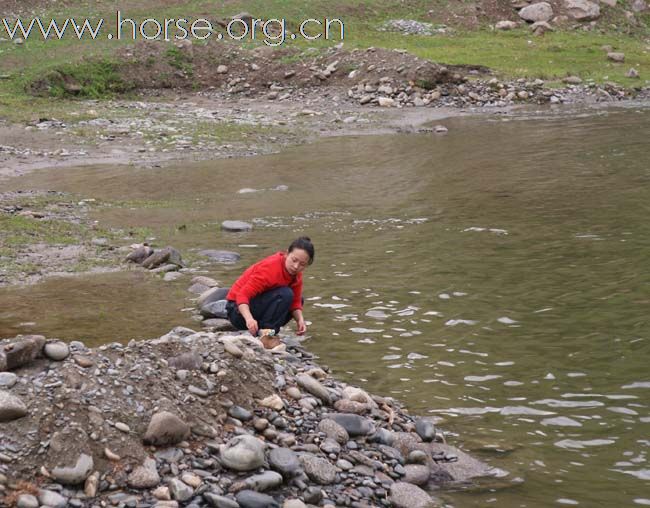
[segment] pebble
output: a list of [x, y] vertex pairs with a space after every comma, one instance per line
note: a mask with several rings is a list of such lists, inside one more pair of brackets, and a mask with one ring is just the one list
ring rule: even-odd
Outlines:
[[126, 424], [121, 422], [117, 422], [116, 424], [115, 422], [115, 428], [121, 431], [121, 432], [128, 433], [130, 432], [130, 427]]
[[39, 508], [39, 501], [35, 496], [27, 494], [23, 494], [18, 497], [16, 504], [16, 508]]

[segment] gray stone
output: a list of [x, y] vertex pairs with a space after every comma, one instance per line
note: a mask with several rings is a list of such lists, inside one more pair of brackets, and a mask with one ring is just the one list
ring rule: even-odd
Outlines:
[[190, 427], [182, 420], [177, 416], [167, 411], [163, 411], [153, 415], [149, 424], [143, 440], [145, 444], [149, 444], [158, 446], [175, 444], [187, 438], [190, 433]]
[[44, 348], [44, 352], [45, 356], [52, 360], [57, 361], [63, 361], [69, 356], [70, 352], [69, 348], [67, 344], [61, 341], [53, 341], [47, 343]]
[[253, 413], [244, 408], [240, 406], [233, 406], [229, 408], [228, 413], [230, 416], [244, 422], [250, 421], [254, 417]]
[[332, 454], [338, 455], [341, 451], [341, 447], [338, 442], [330, 438], [326, 438], [320, 446], [320, 450], [327, 454], [327, 455]]
[[179, 272], [173, 271], [165, 273], [163, 279], [166, 282], [170, 282], [174, 281], [183, 277], [183, 274]]
[[565, 7], [568, 15], [578, 21], [589, 21], [598, 19], [600, 16], [600, 8], [597, 2], [586, 0], [565, 0]]
[[241, 259], [241, 255], [236, 252], [221, 250], [202, 250], [197, 254], [208, 257], [212, 261], [223, 264], [230, 264], [237, 263]]
[[92, 457], [82, 453], [77, 460], [75, 466], [71, 467], [56, 467], [52, 469], [51, 474], [56, 481], [63, 484], [76, 485], [83, 483], [93, 470], [94, 464]]
[[194, 284], [201, 284], [206, 286], [210, 288], [218, 287], [220, 283], [216, 280], [210, 277], [199, 275], [201, 276], [196, 276], [192, 278], [191, 282]]
[[29, 335], [4, 345], [0, 350], [0, 371], [12, 370], [30, 363], [40, 354], [46, 342], [45, 337], [38, 335]]
[[376, 430], [371, 420], [355, 414], [339, 413], [328, 413], [325, 417], [333, 420], [344, 428], [351, 437], [368, 435], [374, 433]]
[[35, 496], [27, 494], [23, 494], [18, 497], [16, 504], [16, 508], [39, 508], [39, 501]]
[[375, 442], [388, 446], [392, 446], [394, 441], [394, 434], [393, 432], [383, 428], [378, 428], [375, 433], [368, 437], [368, 441]]
[[[170, 263], [168, 263], [157, 267], [150, 270], [151, 273], [155, 273], [160, 274], [160, 273], [167, 274], [172, 273], [176, 274], [179, 269], [179, 265], [174, 264]], [[178, 275], [183, 275], [179, 273], [178, 273]]]
[[167, 484], [169, 488], [172, 498], [173, 499], [182, 503], [192, 498], [194, 492], [192, 488], [188, 485], [177, 478], [173, 478], [169, 480]]
[[137, 467], [129, 476], [127, 481], [130, 487], [138, 489], [144, 489], [156, 487], [160, 482], [160, 477], [157, 471], [155, 459], [147, 458], [144, 462], [142, 466]]
[[503, 20], [496, 23], [495, 28], [498, 30], [508, 31], [517, 28], [517, 23], [512, 21], [507, 20]]
[[207, 290], [199, 296], [196, 303], [199, 308], [209, 303], [218, 301], [226, 299], [227, 294], [231, 288], [227, 287], [223, 288], [218, 288], [214, 287]]
[[27, 409], [22, 400], [6, 391], [0, 390], [0, 422], [8, 422], [23, 417], [27, 415]]
[[317, 397], [326, 404], [329, 405], [331, 404], [331, 398], [329, 392], [325, 386], [324, 386], [318, 381], [312, 377], [306, 374], [301, 374], [296, 377], [296, 381], [299, 386], [309, 393]]
[[10, 389], [16, 384], [17, 380], [17, 375], [13, 373], [7, 372], [0, 372], [0, 389]]
[[38, 495], [38, 499], [41, 504], [42, 505], [49, 508], [64, 508], [68, 505], [67, 499], [56, 492], [48, 490], [40, 490]]
[[347, 431], [340, 425], [331, 419], [324, 419], [319, 422], [318, 429], [321, 432], [325, 433], [329, 438], [334, 439], [338, 443], [342, 445], [349, 441], [349, 436]]
[[610, 52], [608, 53], [607, 54], [607, 58], [612, 61], [619, 63], [621, 63], [625, 61], [625, 54], [621, 52]]
[[270, 467], [284, 476], [288, 478], [295, 476], [301, 472], [302, 468], [300, 462], [296, 453], [288, 448], [275, 448], [269, 452], [268, 457]]
[[226, 310], [227, 300], [219, 300], [211, 302], [205, 304], [200, 307], [200, 312], [203, 317], [208, 319], [212, 318], [216, 318], [227, 319], [228, 315]]
[[222, 222], [221, 227], [222, 230], [230, 232], [243, 232], [252, 231], [253, 227], [251, 224], [246, 222], [233, 220], [229, 220]]
[[403, 478], [403, 481], [409, 483], [419, 486], [423, 486], [427, 484], [429, 480], [430, 474], [430, 470], [428, 466], [424, 465], [413, 464], [409, 464], [403, 467], [406, 472]]
[[519, 12], [519, 16], [526, 21], [530, 22], [545, 21], [549, 21], [553, 16], [553, 11], [552, 7], [549, 3], [545, 2], [539, 2], [527, 6], [523, 8]]
[[337, 470], [335, 466], [331, 464], [328, 460], [321, 458], [311, 454], [304, 454], [300, 456], [300, 460], [307, 475], [312, 481], [322, 485], [328, 485], [334, 483], [336, 480], [336, 474]]
[[439, 504], [430, 496], [426, 492], [415, 485], [403, 482], [396, 482], [390, 486], [390, 502], [397, 508], [433, 508]]
[[199, 295], [203, 293], [207, 290], [211, 288], [202, 284], [197, 283], [193, 283], [188, 289], [189, 292], [192, 293]]
[[280, 508], [279, 503], [271, 496], [251, 490], [243, 490], [236, 495], [236, 500], [241, 508]]
[[224, 466], [237, 471], [249, 471], [260, 467], [265, 464], [264, 457], [265, 445], [261, 440], [249, 435], [242, 435], [234, 438], [220, 448], [219, 460]]
[[409, 453], [407, 458], [407, 462], [411, 464], [426, 464], [428, 456], [424, 451], [420, 450], [414, 450]]
[[425, 419], [420, 418], [416, 420], [415, 425], [416, 431], [417, 433], [423, 441], [428, 442], [433, 441], [436, 436], [436, 431], [435, 427], [433, 423]]
[[169, 463], [175, 463], [180, 461], [184, 456], [183, 452], [178, 448], [169, 448], [157, 451], [154, 455], [155, 455], [156, 459], [165, 461]]
[[230, 498], [212, 493], [208, 492], [203, 494], [203, 496], [210, 506], [217, 508], [239, 508], [240, 506], [238, 502]]
[[283, 484], [283, 476], [275, 471], [266, 471], [264, 472], [247, 478], [244, 482], [247, 488], [256, 491], [261, 492], [275, 488]]
[[201, 322], [202, 326], [207, 329], [214, 331], [235, 331], [236, 329], [229, 320], [225, 319], [215, 318], [206, 319]]
[[129, 254], [126, 258], [126, 262], [132, 262], [138, 264], [140, 264], [152, 254], [153, 254], [153, 249], [148, 246], [140, 246]]

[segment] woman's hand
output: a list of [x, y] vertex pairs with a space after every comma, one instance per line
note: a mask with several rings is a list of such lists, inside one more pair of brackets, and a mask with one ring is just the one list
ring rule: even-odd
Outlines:
[[259, 327], [257, 322], [254, 318], [250, 317], [252, 318], [246, 319], [246, 325], [248, 330], [254, 337], [258, 335], [257, 334]]
[[304, 319], [301, 315], [297, 321], [297, 332], [296, 330], [297, 335], [304, 335], [307, 329], [307, 327]]

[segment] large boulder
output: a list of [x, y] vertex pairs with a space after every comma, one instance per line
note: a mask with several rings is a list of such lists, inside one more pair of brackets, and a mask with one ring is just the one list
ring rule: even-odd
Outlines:
[[30, 363], [40, 354], [46, 342], [45, 337], [38, 335], [31, 335], [23, 337], [19, 337], [16, 341], [5, 344], [0, 348], [0, 371], [12, 370]]
[[390, 500], [393, 506], [397, 508], [434, 508], [440, 504], [430, 496], [426, 492], [415, 485], [404, 482], [396, 482], [391, 485], [390, 490]]
[[530, 5], [523, 8], [519, 11], [519, 16], [524, 20], [528, 22], [549, 21], [553, 16], [553, 10], [550, 4], [546, 2], [539, 2]]
[[565, 0], [565, 7], [569, 16], [578, 21], [590, 21], [598, 19], [600, 16], [600, 8], [597, 2], [586, 0]]
[[249, 435], [242, 435], [234, 438], [220, 448], [219, 461], [226, 467], [238, 471], [249, 471], [255, 469], [264, 465], [265, 461], [265, 445], [261, 440]]
[[163, 249], [156, 251], [148, 257], [142, 262], [142, 267], [149, 269], [153, 269], [165, 264], [173, 264], [181, 267], [185, 266], [182, 260], [180, 252], [171, 246], [168, 246]]

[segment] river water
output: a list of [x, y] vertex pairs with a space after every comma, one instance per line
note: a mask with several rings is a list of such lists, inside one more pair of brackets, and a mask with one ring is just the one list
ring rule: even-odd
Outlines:
[[[169, 168], [97, 167], [40, 172], [10, 183], [12, 187], [56, 189], [99, 200], [94, 215], [105, 226], [152, 228], [160, 245], [169, 243], [191, 256], [208, 247], [241, 252], [243, 261], [233, 266], [212, 265], [208, 272], [228, 285], [247, 264], [285, 246], [298, 234], [310, 234], [317, 248], [316, 263], [305, 272], [306, 316], [311, 323], [307, 344], [339, 378], [403, 401], [412, 413], [439, 416], [451, 442], [509, 473], [502, 478], [440, 495], [449, 505], [517, 507], [650, 505], [650, 267], [650, 109], [632, 107], [565, 114], [546, 110], [518, 116], [449, 119], [447, 135], [422, 134], [334, 138], [265, 157], [186, 164]], [[135, 272], [69, 279], [55, 279], [30, 288], [0, 291], [0, 335], [32, 331], [91, 343], [158, 336], [177, 324], [198, 326], [189, 319], [187, 279], [170, 285]], [[221, 220], [242, 219], [255, 223], [252, 233], [230, 235], [219, 230]]]

